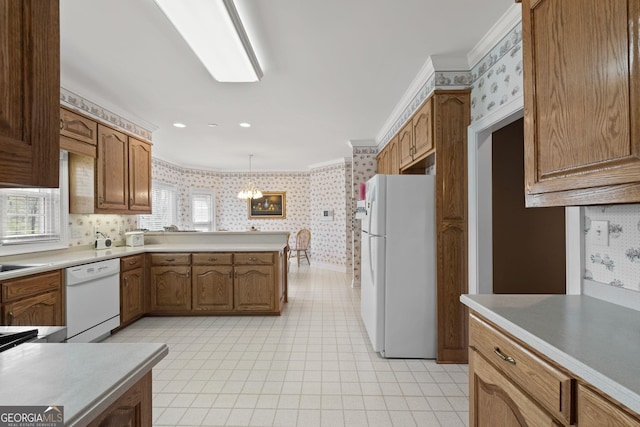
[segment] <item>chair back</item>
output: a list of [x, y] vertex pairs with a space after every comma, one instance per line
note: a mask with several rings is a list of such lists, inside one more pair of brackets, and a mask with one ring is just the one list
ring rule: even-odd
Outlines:
[[308, 249], [309, 243], [310, 245], [311, 234], [310, 230], [306, 229], [302, 229], [297, 233], [296, 238], [296, 249], [300, 250], [304, 250]]

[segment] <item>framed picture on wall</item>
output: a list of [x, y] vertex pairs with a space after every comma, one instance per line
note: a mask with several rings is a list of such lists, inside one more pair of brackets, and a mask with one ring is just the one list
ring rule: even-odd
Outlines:
[[286, 192], [263, 192], [263, 197], [259, 199], [248, 199], [248, 219], [286, 219]]

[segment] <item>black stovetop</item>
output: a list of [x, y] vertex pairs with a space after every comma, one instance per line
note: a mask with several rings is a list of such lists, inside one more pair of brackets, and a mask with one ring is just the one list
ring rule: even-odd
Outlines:
[[12, 332], [6, 333], [0, 332], [0, 352], [7, 350], [25, 342], [35, 339], [38, 335], [38, 329], [33, 329], [25, 331], [17, 332]]

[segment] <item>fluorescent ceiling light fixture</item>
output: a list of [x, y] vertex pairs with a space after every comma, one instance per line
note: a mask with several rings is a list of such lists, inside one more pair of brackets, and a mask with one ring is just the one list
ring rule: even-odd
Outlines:
[[246, 122], [241, 122], [243, 123], [239, 123], [239, 126], [244, 128], [248, 128], [251, 127], [251, 124]]
[[154, 0], [207, 69], [214, 79], [220, 82], [257, 82], [262, 78], [263, 74], [259, 64], [232, 0]]
[[177, 128], [186, 128], [186, 125], [182, 123], [176, 122], [177, 123], [173, 123], [173, 126]]

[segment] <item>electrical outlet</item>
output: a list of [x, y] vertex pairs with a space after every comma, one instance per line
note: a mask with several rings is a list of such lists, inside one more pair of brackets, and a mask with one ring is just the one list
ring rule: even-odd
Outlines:
[[609, 246], [609, 221], [595, 221], [591, 221], [592, 242], [594, 245], [605, 246]]
[[72, 226], [71, 229], [71, 238], [82, 238], [82, 229], [79, 227]]

